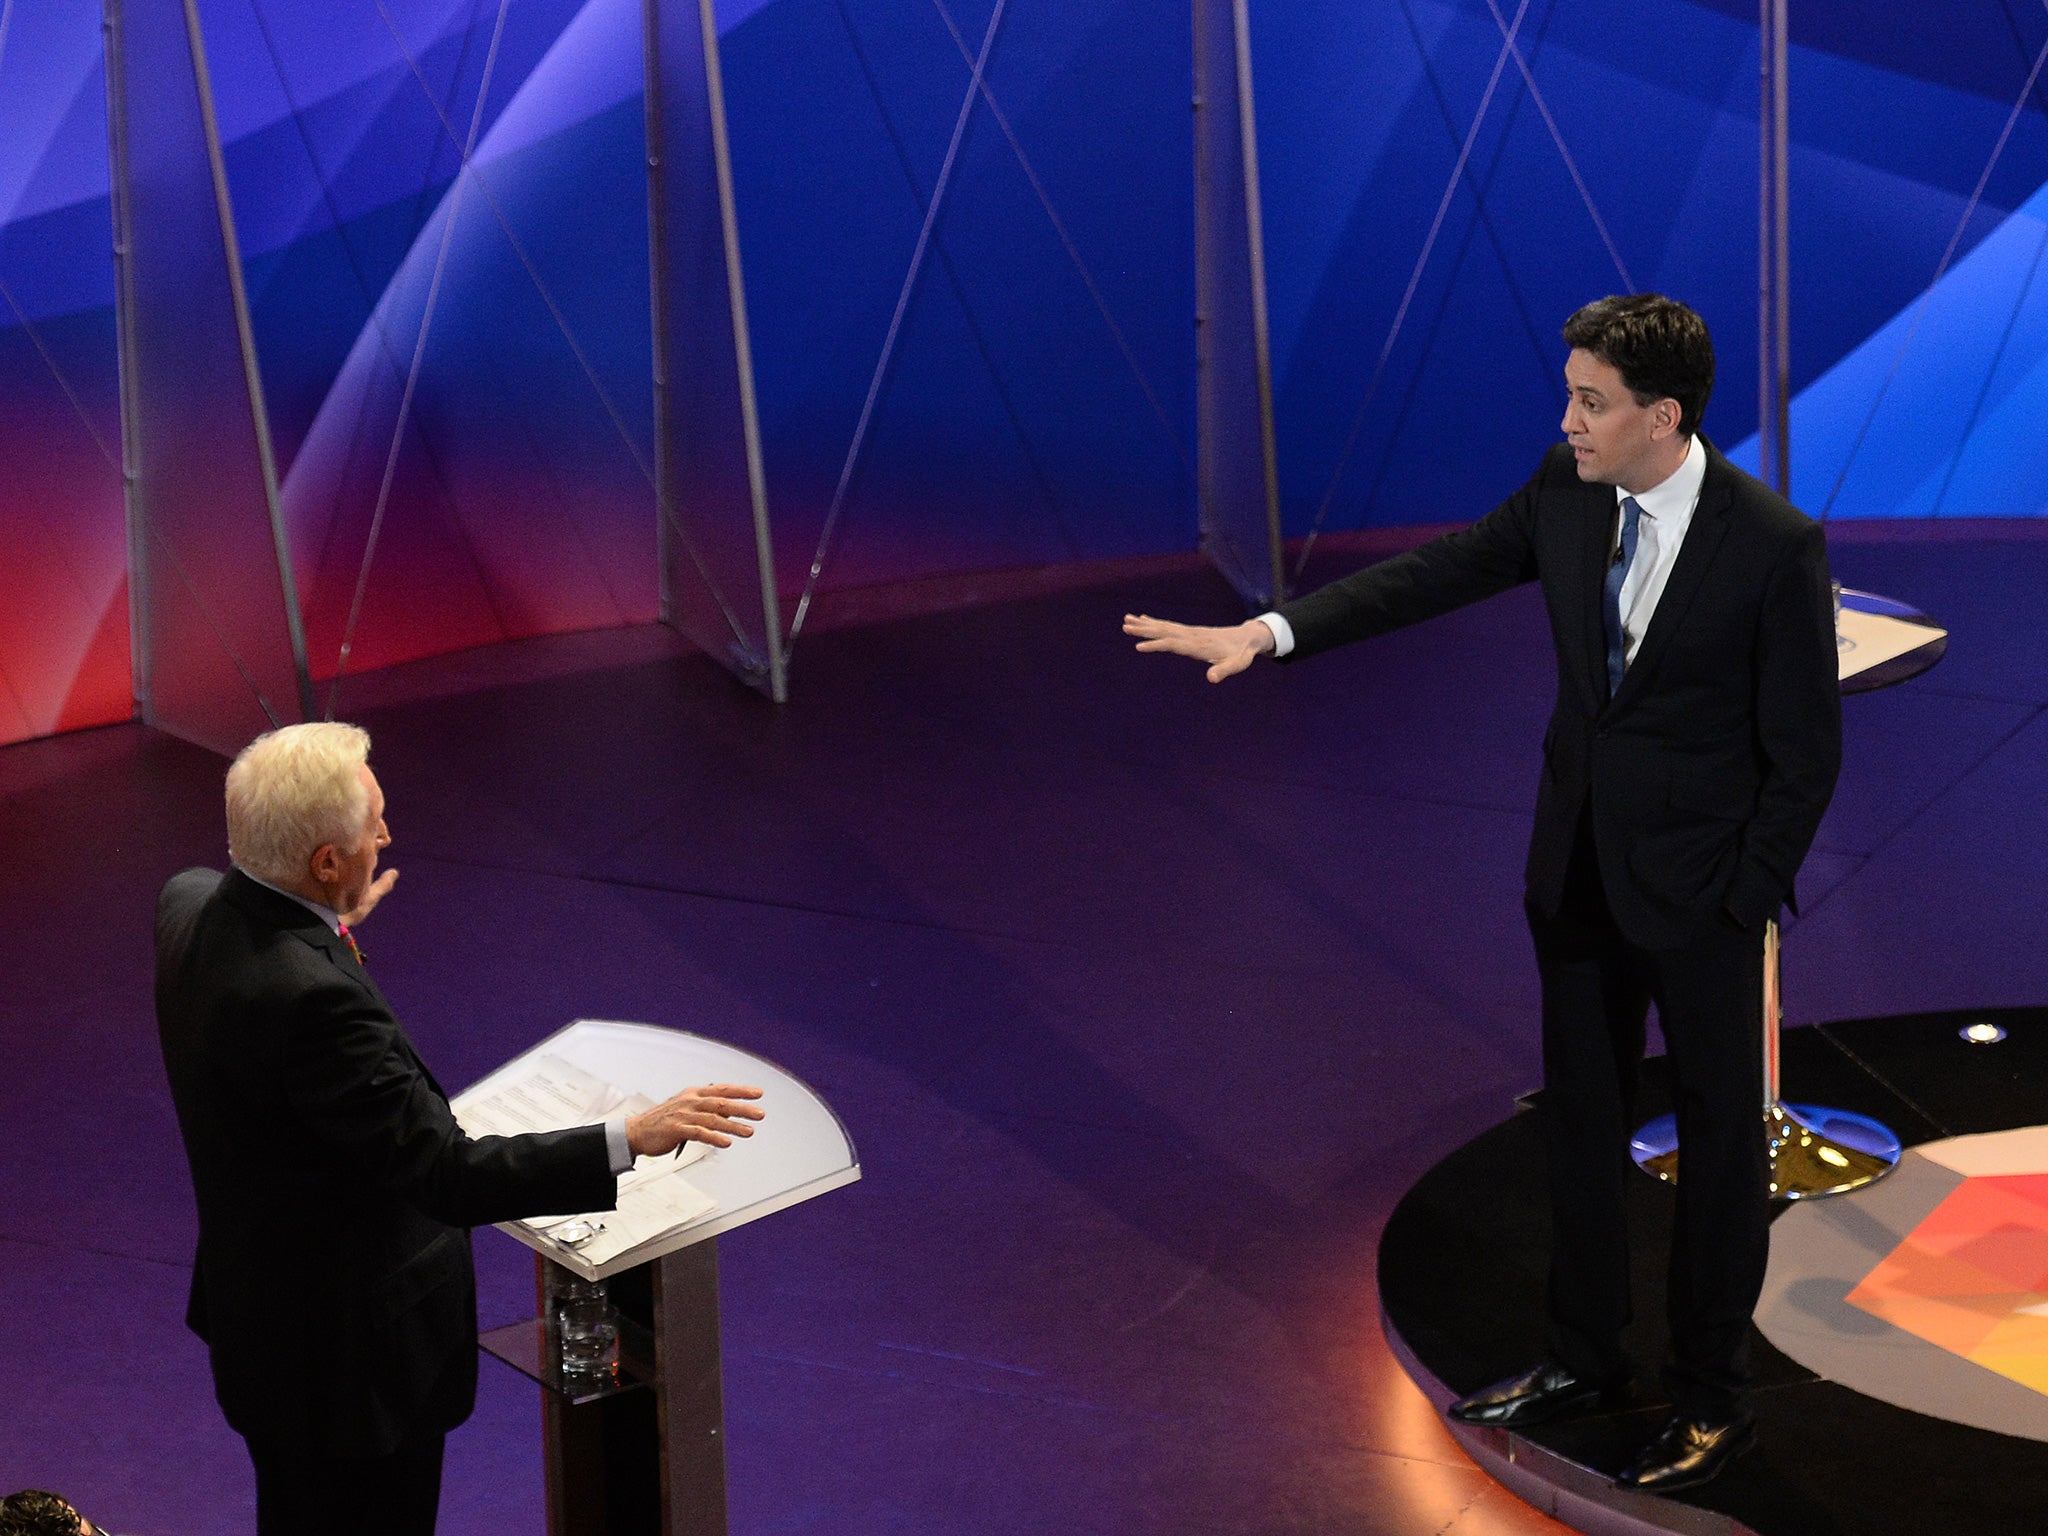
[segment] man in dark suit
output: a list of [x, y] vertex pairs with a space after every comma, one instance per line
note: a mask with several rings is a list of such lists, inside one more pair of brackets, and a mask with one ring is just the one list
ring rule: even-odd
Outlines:
[[1683, 1168], [1670, 1266], [1671, 1417], [1617, 1479], [1625, 1486], [1661, 1492], [1705, 1481], [1754, 1441], [1742, 1357], [1767, 1258], [1768, 1219], [1761, 1020], [1763, 928], [1793, 896], [1793, 880], [1832, 794], [1840, 758], [1840, 717], [1830, 584], [1821, 528], [1709, 447], [1696, 430], [1714, 378], [1711, 340], [1696, 313], [1658, 294], [1601, 299], [1567, 322], [1565, 443], [1551, 450], [1528, 483], [1475, 525], [1363, 570], [1241, 626], [1206, 628], [1127, 616], [1140, 648], [1194, 656], [1218, 682], [1271, 653], [1286, 661], [1408, 625], [1534, 579], [1543, 587], [1559, 678], [1526, 869], [1526, 904], [1541, 979], [1545, 1122], [1554, 1223], [1545, 1358], [1533, 1369], [1452, 1405], [1461, 1422], [1523, 1427], [1617, 1400], [1627, 1382], [1622, 1333], [1630, 1315], [1623, 1203], [1632, 1097], [1649, 1003], [1655, 1002], [1671, 1062]]
[[329, 723], [288, 727], [256, 739], [229, 768], [226, 791], [232, 871], [186, 870], [168, 882], [158, 904], [156, 995], [161, 1044], [198, 1202], [199, 1238], [187, 1322], [208, 1342], [218, 1401], [255, 1463], [261, 1535], [431, 1533], [437, 1512], [444, 1434], [469, 1416], [476, 1386], [476, 1298], [467, 1227], [550, 1212], [608, 1209], [632, 1160], [697, 1140], [720, 1146], [750, 1134], [758, 1089], [733, 1085], [689, 1089], [644, 1114], [554, 1133], [470, 1140], [365, 969], [352, 931], [390, 888], [397, 871], [376, 876], [378, 853], [389, 842], [382, 791], [367, 763], [369, 737], [356, 727]]

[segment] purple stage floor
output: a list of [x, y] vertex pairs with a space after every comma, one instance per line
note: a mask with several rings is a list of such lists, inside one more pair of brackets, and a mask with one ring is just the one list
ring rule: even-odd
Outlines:
[[[1132, 654], [1116, 625], [1126, 608], [1226, 621], [1235, 600], [1192, 561], [1030, 582], [997, 601], [806, 635], [787, 708], [768, 707], [661, 630], [564, 637], [418, 664], [350, 685], [342, 710], [372, 728], [403, 881], [364, 933], [380, 981], [443, 1082], [466, 1083], [576, 1015], [646, 1020], [715, 1034], [786, 1064], [834, 1102], [860, 1146], [866, 1178], [723, 1243], [732, 1524], [737, 1533], [1479, 1533], [1555, 1531], [1467, 1462], [1381, 1341], [1373, 1274], [1377, 1231], [1410, 1181], [1536, 1082], [1535, 993], [1517, 891], [1551, 671], [1533, 591], [1311, 663], [1210, 688], [1193, 665]], [[150, 1013], [152, 896], [174, 869], [224, 860], [217, 758], [142, 728], [121, 726], [0, 751], [0, 1030], [7, 1197], [0, 1205], [0, 1488], [50, 1485], [133, 1536], [204, 1536], [253, 1528], [247, 1463], [212, 1402], [202, 1347], [181, 1328], [194, 1218]], [[1840, 531], [1837, 575], [1926, 609], [1955, 631], [1946, 660], [1923, 680], [1847, 703], [1848, 765], [1787, 935], [1787, 1004], [1794, 1021], [2048, 1000], [2048, 649], [2038, 628], [2048, 539], [1984, 526]], [[541, 1531], [537, 1388], [488, 1361], [477, 1416], [451, 1439], [441, 1530], [471, 1536]], [[531, 1312], [529, 1255], [492, 1231], [476, 1236], [486, 1327]]]

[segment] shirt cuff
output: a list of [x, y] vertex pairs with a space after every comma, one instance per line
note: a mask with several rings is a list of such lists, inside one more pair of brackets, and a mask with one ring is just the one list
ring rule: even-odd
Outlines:
[[1294, 636], [1290, 625], [1286, 619], [1277, 612], [1268, 612], [1257, 616], [1257, 621], [1265, 625], [1271, 632], [1275, 641], [1274, 658], [1278, 659], [1287, 656], [1294, 648]]
[[619, 1114], [605, 1121], [604, 1126], [611, 1173], [616, 1176], [629, 1172], [636, 1162], [628, 1141], [625, 1114]]

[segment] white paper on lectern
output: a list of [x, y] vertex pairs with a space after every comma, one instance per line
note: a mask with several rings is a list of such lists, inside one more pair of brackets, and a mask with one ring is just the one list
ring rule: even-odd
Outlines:
[[[670, 1173], [642, 1181], [629, 1191], [622, 1177], [617, 1209], [576, 1218], [553, 1218], [553, 1225], [572, 1219], [588, 1220], [596, 1230], [595, 1235], [577, 1245], [574, 1252], [587, 1263], [599, 1266], [717, 1211], [717, 1202], [685, 1179]], [[547, 1224], [528, 1221], [521, 1224], [545, 1238]]]
[[1838, 681], [1842, 681], [1947, 635], [1946, 629], [1924, 622], [1912, 622], [1887, 615], [1859, 610], [1845, 605], [1837, 615]]
[[[703, 1143], [687, 1143], [673, 1155], [638, 1158], [631, 1169], [619, 1176], [617, 1187], [618, 1209], [622, 1214], [628, 1210], [628, 1204], [646, 1191], [673, 1183], [689, 1188], [687, 1183], [676, 1176], [678, 1170], [695, 1162], [710, 1150]], [[611, 1218], [609, 1212], [573, 1213], [524, 1218], [522, 1224], [539, 1233], [575, 1220], [604, 1218], [609, 1225]], [[687, 1197], [663, 1195], [658, 1198], [669, 1205], [689, 1204]], [[705, 1210], [715, 1208], [716, 1201], [700, 1195]], [[653, 1209], [648, 1200], [640, 1200], [640, 1209]]]
[[[597, 1258], [588, 1243], [572, 1250], [519, 1222], [500, 1223], [499, 1230], [586, 1278], [599, 1279], [726, 1232], [860, 1178], [860, 1167], [851, 1139], [828, 1104], [806, 1084], [772, 1062], [731, 1045], [684, 1031], [646, 1024], [586, 1019], [569, 1024], [455, 1097], [454, 1109], [467, 1129], [470, 1107], [493, 1100], [551, 1060], [548, 1071], [575, 1103], [580, 1076], [601, 1084], [626, 1085], [643, 1098], [657, 1101], [694, 1084], [747, 1081], [761, 1088], [764, 1116], [753, 1136], [712, 1152], [690, 1144], [700, 1154], [686, 1182], [716, 1204], [712, 1210], [668, 1228], [652, 1239]], [[609, 1232], [614, 1215], [601, 1213]], [[569, 1123], [589, 1123], [588, 1114]]]
[[[655, 1106], [652, 1100], [619, 1087], [552, 1055], [540, 1055], [499, 1079], [490, 1092], [465, 1095], [452, 1107], [463, 1130], [473, 1137], [556, 1131], [592, 1124], [620, 1113], [637, 1114]], [[524, 1218], [522, 1224], [539, 1234], [576, 1220], [602, 1227], [598, 1235], [578, 1247], [594, 1263], [657, 1237], [670, 1228], [698, 1218], [716, 1209], [717, 1201], [678, 1176], [678, 1170], [697, 1160], [708, 1148], [692, 1141], [670, 1155], [640, 1158], [618, 1181], [616, 1207], [602, 1212], [565, 1213]]]
[[616, 1112], [637, 1113], [652, 1106], [652, 1101], [607, 1082], [551, 1053], [520, 1064], [518, 1071], [497, 1081], [489, 1094], [465, 1094], [454, 1107], [461, 1127], [472, 1137], [521, 1134], [568, 1129], [601, 1121]]

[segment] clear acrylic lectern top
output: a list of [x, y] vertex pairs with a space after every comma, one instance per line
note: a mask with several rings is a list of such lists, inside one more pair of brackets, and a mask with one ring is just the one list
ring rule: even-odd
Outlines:
[[640, 1023], [578, 1019], [453, 1098], [458, 1118], [468, 1105], [525, 1076], [542, 1057], [553, 1057], [616, 1086], [657, 1101], [694, 1084], [743, 1083], [761, 1088], [764, 1117], [752, 1137], [724, 1149], [711, 1149], [683, 1171], [689, 1183], [717, 1202], [715, 1208], [599, 1264], [518, 1221], [499, 1224], [499, 1230], [563, 1267], [590, 1279], [601, 1279], [726, 1232], [861, 1177], [853, 1142], [831, 1107], [803, 1082], [772, 1062], [739, 1048], [683, 1031]]

